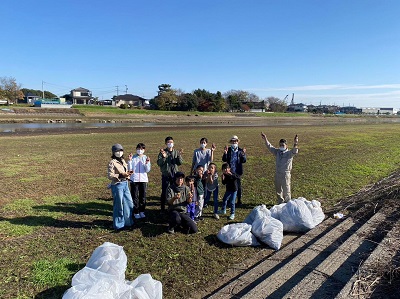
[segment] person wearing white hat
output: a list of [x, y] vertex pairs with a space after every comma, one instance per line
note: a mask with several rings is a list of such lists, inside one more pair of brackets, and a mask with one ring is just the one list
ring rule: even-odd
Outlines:
[[222, 161], [228, 163], [231, 170], [239, 176], [239, 178], [237, 182], [238, 186], [237, 195], [237, 204], [239, 207], [242, 203], [242, 190], [241, 177], [243, 174], [243, 164], [246, 163], [247, 158], [246, 157], [246, 148], [240, 148], [239, 145], [240, 140], [237, 135], [233, 135], [228, 142], [232, 145], [229, 147], [225, 145], [224, 152], [222, 157]]

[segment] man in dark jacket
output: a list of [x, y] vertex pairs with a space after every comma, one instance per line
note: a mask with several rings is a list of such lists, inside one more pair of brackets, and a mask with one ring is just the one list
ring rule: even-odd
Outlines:
[[239, 207], [242, 203], [242, 194], [241, 177], [243, 174], [243, 165], [246, 161], [246, 148], [241, 148], [238, 146], [240, 141], [236, 135], [233, 135], [229, 141], [231, 147], [225, 146], [224, 153], [222, 157], [222, 161], [228, 163], [231, 170], [238, 175], [239, 178], [237, 182], [238, 186], [237, 195], [237, 204]]

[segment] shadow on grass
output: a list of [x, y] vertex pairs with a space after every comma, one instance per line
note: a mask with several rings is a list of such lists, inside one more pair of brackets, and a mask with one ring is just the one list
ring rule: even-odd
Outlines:
[[97, 227], [106, 228], [104, 229], [112, 228], [112, 222], [107, 220], [102, 220], [86, 221], [81, 221], [59, 220], [49, 216], [27, 216], [23, 217], [19, 217], [10, 219], [5, 218], [1, 218], [0, 221], [7, 221], [11, 224], [15, 225], [34, 226], [50, 226], [58, 228], [79, 228], [92, 229]]
[[69, 286], [56, 286], [51, 288], [50, 288], [41, 292], [34, 297], [36, 299], [41, 299], [62, 298], [63, 295], [66, 290], [69, 289]]
[[70, 203], [60, 202], [53, 205], [46, 205], [34, 206], [33, 209], [39, 211], [53, 212], [60, 213], [58, 212], [80, 215], [96, 215], [109, 216], [112, 212], [112, 206], [109, 204], [100, 203], [96, 202], [80, 203]]

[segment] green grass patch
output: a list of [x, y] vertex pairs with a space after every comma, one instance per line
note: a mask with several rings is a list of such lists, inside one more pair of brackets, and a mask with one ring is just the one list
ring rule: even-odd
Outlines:
[[42, 287], [53, 287], [59, 285], [68, 284], [70, 283], [69, 279], [77, 270], [76, 263], [68, 258], [63, 258], [52, 261], [46, 259], [35, 261], [32, 266], [32, 271], [30, 279], [33, 284]]

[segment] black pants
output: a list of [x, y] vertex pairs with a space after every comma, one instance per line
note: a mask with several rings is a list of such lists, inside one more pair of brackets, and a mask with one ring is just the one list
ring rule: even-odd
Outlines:
[[171, 177], [167, 176], [162, 176], [161, 180], [162, 182], [162, 190], [160, 200], [161, 198], [161, 210], [164, 211], [165, 211], [166, 206], [167, 202], [166, 198], [167, 194], [167, 190], [170, 185], [171, 185], [172, 181]]
[[147, 183], [148, 182], [132, 182], [131, 180], [130, 185], [131, 189], [131, 193], [134, 205], [134, 211], [133, 209], [134, 214], [138, 214], [139, 212], [143, 212], [145, 211], [146, 203]]
[[195, 233], [197, 233], [198, 229], [196, 223], [191, 219], [189, 215], [183, 212], [179, 212], [175, 210], [171, 210], [173, 211], [169, 211], [169, 227], [175, 229], [180, 227], [182, 228], [182, 232], [190, 234]]

